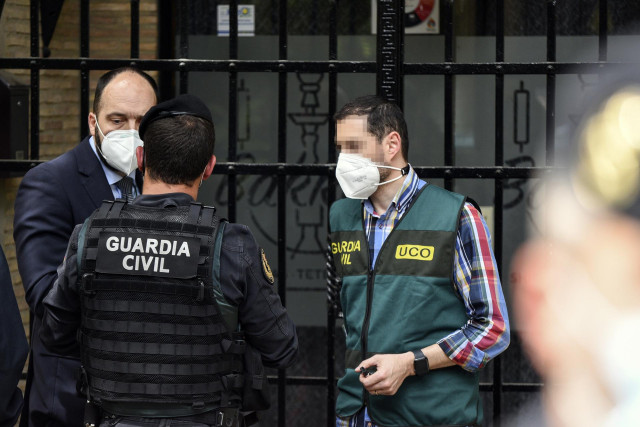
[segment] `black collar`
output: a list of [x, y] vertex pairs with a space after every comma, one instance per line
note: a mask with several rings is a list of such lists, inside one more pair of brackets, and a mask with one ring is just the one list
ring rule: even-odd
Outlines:
[[186, 193], [176, 192], [177, 193], [172, 193], [148, 195], [143, 194], [137, 197], [132, 203], [132, 204], [140, 206], [160, 208], [187, 206], [195, 200], [192, 197]]

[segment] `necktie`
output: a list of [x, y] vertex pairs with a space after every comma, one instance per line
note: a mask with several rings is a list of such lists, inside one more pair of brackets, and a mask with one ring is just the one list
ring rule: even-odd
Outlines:
[[133, 191], [133, 179], [127, 176], [126, 176], [114, 184], [121, 190], [121, 198], [125, 198], [127, 202], [131, 202], [134, 198]]

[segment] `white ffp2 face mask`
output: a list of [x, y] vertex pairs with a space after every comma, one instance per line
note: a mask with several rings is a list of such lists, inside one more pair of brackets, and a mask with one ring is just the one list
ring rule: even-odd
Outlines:
[[[373, 161], [358, 154], [350, 153], [341, 153], [338, 158], [336, 169], [336, 177], [342, 190], [346, 197], [354, 199], [366, 199], [375, 192], [378, 186], [390, 183], [401, 178], [406, 174], [402, 169], [390, 166], [376, 165]], [[380, 174], [377, 168], [385, 168], [403, 171], [402, 175], [388, 181], [380, 182]]]
[[96, 126], [102, 137], [101, 147], [96, 143], [96, 147], [110, 166], [126, 175], [128, 175], [137, 168], [136, 148], [143, 145], [143, 142], [140, 138], [137, 130], [133, 129], [129, 130], [114, 130], [105, 135], [101, 130], [96, 117]]

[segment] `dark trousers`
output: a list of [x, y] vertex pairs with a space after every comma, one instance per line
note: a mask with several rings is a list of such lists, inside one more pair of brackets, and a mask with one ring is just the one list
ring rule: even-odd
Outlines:
[[173, 419], [135, 418], [131, 417], [116, 417], [112, 418], [106, 418], [100, 423], [99, 427], [111, 427], [115, 426], [120, 427], [167, 427], [172, 426], [179, 427], [209, 427], [210, 425], [187, 420]]
[[170, 418], [147, 418], [131, 416], [124, 416], [104, 414], [98, 427], [168, 427], [172, 426], [177, 427], [239, 427], [237, 414], [237, 410], [226, 410], [224, 411], [214, 411], [203, 414], [186, 417]]

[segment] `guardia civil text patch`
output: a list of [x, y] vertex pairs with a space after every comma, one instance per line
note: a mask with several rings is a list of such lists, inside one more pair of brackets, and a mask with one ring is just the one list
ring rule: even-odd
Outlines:
[[197, 273], [200, 243], [198, 238], [180, 236], [137, 233], [101, 232], [100, 234], [96, 259], [96, 272], [114, 274], [168, 277], [185, 279], [195, 277]]

